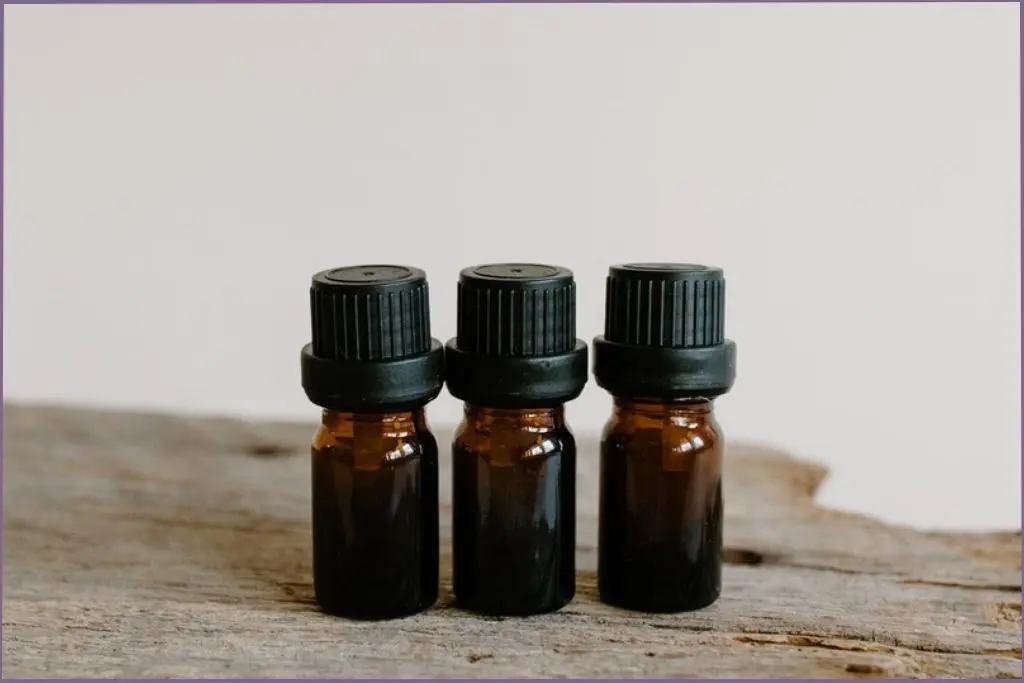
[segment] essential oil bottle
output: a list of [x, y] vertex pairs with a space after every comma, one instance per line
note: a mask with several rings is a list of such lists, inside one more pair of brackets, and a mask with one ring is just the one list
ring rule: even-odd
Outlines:
[[459, 280], [457, 337], [446, 343], [446, 373], [450, 393], [465, 402], [464, 417], [453, 442], [453, 587], [458, 607], [487, 615], [526, 615], [555, 611], [569, 602], [575, 594], [575, 504], [576, 442], [565, 421], [564, 404], [580, 395], [587, 379], [587, 344], [576, 338], [575, 284], [572, 272], [562, 267], [534, 264], [494, 264], [463, 269]]
[[594, 371], [596, 382], [614, 396], [614, 413], [604, 429], [601, 443], [598, 581], [601, 600], [615, 606], [647, 612], [682, 612], [706, 607], [718, 600], [721, 590], [723, 511], [722, 485], [723, 435], [713, 413], [714, 399], [730, 390], [735, 376], [736, 346], [724, 337], [725, 281], [721, 269], [692, 264], [632, 264], [612, 266], [607, 279], [605, 334], [594, 339]]
[[310, 401], [323, 408], [322, 423], [312, 444], [312, 512], [314, 585], [317, 602], [329, 614], [359, 619], [386, 619], [418, 613], [434, 604], [438, 593], [438, 446], [426, 423], [424, 406], [439, 394], [443, 381], [443, 347], [430, 336], [428, 284], [423, 270], [395, 265], [370, 265], [339, 268], [314, 274], [311, 290], [312, 342], [301, 353], [302, 385]]

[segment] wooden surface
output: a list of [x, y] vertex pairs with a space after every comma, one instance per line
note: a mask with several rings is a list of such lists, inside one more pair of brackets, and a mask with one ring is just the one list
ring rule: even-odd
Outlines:
[[[4, 531], [3, 676], [322, 677], [382, 676], [555, 677], [1021, 677], [1021, 536], [1019, 531], [987, 534], [925, 533], [814, 506], [813, 495], [826, 474], [823, 468], [751, 446], [731, 444], [727, 456], [727, 560], [721, 602], [699, 613], [653, 616], [617, 610], [597, 602], [595, 584], [596, 440], [581, 435], [578, 599], [559, 613], [526, 619], [482, 619], [451, 607], [449, 553], [442, 542], [442, 596], [438, 607], [418, 617], [369, 625], [321, 616], [311, 601], [308, 444], [314, 425], [263, 424], [6, 405], [4, 416]], [[447, 489], [446, 458], [442, 458], [442, 497]], [[442, 509], [442, 538], [447, 538], [447, 511]], [[925, 475], [907, 487], [926, 486]]]

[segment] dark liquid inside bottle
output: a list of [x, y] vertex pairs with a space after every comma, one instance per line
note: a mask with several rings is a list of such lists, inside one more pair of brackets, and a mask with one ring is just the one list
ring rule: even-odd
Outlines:
[[682, 435], [677, 440], [663, 429], [611, 430], [602, 443], [599, 549], [599, 589], [602, 600], [616, 606], [648, 612], [674, 612], [694, 610], [712, 605], [721, 594], [722, 519], [723, 515], [720, 436], [709, 414], [706, 423], [702, 417], [684, 427], [667, 427]]
[[465, 433], [453, 445], [453, 534], [454, 590], [458, 607], [491, 615], [525, 615], [555, 611], [571, 601], [575, 592], [575, 491], [576, 441], [565, 425], [538, 434], [511, 428], [504, 434], [499, 426], [485, 432]]
[[438, 593], [438, 452], [436, 440], [426, 429], [419, 428], [405, 437], [369, 426], [356, 427], [353, 439], [336, 439], [333, 444], [312, 448], [314, 582], [316, 599], [326, 613], [361, 619], [385, 619], [417, 613], [435, 604]]

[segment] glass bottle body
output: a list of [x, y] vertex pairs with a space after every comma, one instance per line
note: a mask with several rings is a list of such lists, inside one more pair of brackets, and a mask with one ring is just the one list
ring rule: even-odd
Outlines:
[[575, 510], [576, 440], [564, 422], [564, 407], [512, 410], [481, 408], [467, 405], [464, 419], [456, 433], [453, 448], [453, 587], [457, 604], [464, 609], [491, 615], [525, 615], [555, 611], [570, 602], [575, 592]]
[[721, 592], [723, 510], [722, 489], [723, 438], [710, 401], [670, 403], [636, 402], [616, 398], [613, 416], [605, 426], [601, 447], [598, 582], [601, 599], [608, 604], [648, 612], [674, 612], [696, 610], [715, 603]]
[[314, 586], [317, 601], [325, 612], [340, 616], [364, 619], [385, 619], [417, 613], [435, 604], [438, 592], [438, 443], [428, 427], [423, 409], [408, 412], [373, 414], [359, 414], [325, 411], [312, 448], [312, 477]]

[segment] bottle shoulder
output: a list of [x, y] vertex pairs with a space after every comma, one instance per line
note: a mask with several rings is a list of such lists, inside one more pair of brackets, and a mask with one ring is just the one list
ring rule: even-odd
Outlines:
[[620, 452], [633, 457], [642, 457], [646, 454], [659, 458], [672, 455], [691, 456], [703, 453], [721, 453], [724, 437], [720, 426], [712, 413], [692, 415], [682, 414], [654, 417], [616, 411], [605, 424], [602, 435], [602, 447], [607, 452]]
[[502, 462], [511, 463], [529, 459], [536, 460], [559, 456], [576, 456], [576, 438], [570, 428], [564, 423], [555, 427], [540, 427], [501, 425], [496, 427], [492, 425], [484, 426], [465, 419], [456, 430], [453, 445], [453, 452], [457, 457], [466, 456], [473, 456], [497, 463]]
[[429, 429], [400, 429], [358, 430], [354, 433], [334, 430], [327, 426], [321, 425], [314, 436], [312, 447], [314, 456], [330, 458], [359, 467], [376, 468], [422, 458], [437, 459], [437, 441]]

